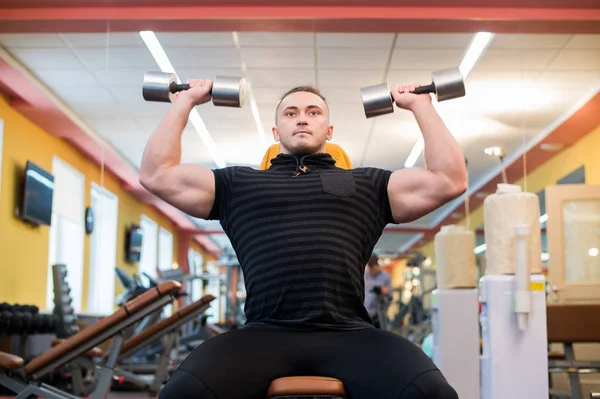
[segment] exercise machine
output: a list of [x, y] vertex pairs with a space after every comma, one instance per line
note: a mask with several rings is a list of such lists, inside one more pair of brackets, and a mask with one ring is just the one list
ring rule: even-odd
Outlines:
[[[115, 376], [122, 377], [122, 381], [131, 383], [138, 387], [154, 393], [159, 392], [168, 376], [173, 370], [179, 361], [175, 347], [182, 326], [206, 310], [215, 298], [209, 294], [199, 300], [178, 310], [168, 318], [162, 320], [124, 342], [118, 358], [119, 363], [115, 369]], [[152, 378], [149, 380], [129, 369], [128, 360], [135, 353], [146, 346], [158, 340], [162, 340], [163, 348], [155, 360], [155, 369]]]

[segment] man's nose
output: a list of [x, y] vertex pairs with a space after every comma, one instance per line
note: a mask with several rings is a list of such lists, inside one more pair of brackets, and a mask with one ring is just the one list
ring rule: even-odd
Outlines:
[[301, 113], [297, 119], [297, 125], [307, 125], [307, 119], [305, 115]]

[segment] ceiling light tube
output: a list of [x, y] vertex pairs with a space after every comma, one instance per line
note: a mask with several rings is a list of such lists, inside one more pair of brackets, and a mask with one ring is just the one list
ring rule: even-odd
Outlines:
[[406, 168], [412, 168], [416, 163], [419, 158], [422, 151], [424, 147], [424, 142], [422, 137], [419, 137], [416, 142], [414, 146], [408, 156], [404, 164], [405, 169]]
[[247, 67], [242, 57], [241, 47], [238, 34], [235, 30], [232, 34], [232, 38], [240, 59], [241, 61], [241, 65], [242, 74], [246, 82], [245, 94], [249, 101], [253, 117], [259, 138], [260, 142], [263, 147], [267, 146], [266, 134], [262, 124], [256, 100], [254, 96], [250, 81], [248, 74]]
[[474, 253], [477, 254], [481, 253], [487, 250], [487, 246], [486, 244], [482, 244], [474, 248]]
[[486, 50], [494, 35], [489, 32], [477, 32], [474, 36], [461, 62], [459, 69], [464, 79], [467, 77], [485, 50]]

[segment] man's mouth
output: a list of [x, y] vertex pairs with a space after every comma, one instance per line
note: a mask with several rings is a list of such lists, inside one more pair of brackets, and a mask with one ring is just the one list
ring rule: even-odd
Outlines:
[[305, 133], [303, 134], [312, 134], [309, 131], [302, 130], [294, 132], [294, 135]]

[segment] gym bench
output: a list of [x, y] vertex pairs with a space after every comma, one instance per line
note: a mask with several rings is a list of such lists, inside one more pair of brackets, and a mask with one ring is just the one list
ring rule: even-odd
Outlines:
[[560, 391], [552, 388], [552, 380], [550, 377], [550, 396], [572, 399], [578, 399], [584, 397], [579, 375], [581, 373], [600, 373], [600, 359], [590, 361], [576, 360], [573, 345], [577, 343], [600, 343], [600, 304], [553, 304], [547, 306], [547, 325], [548, 343], [562, 343], [564, 350], [564, 354], [549, 354], [548, 366], [550, 375], [557, 372], [567, 372], [571, 393]]
[[168, 373], [171, 360], [170, 355], [173, 348], [176, 344], [179, 333], [179, 328], [186, 323], [192, 320], [207, 309], [215, 298], [213, 295], [205, 295], [199, 300], [180, 309], [168, 318], [162, 320], [125, 341], [122, 346], [118, 359], [119, 362], [132, 355], [140, 349], [164, 336], [164, 346], [156, 362], [156, 369], [152, 381], [144, 379], [127, 369], [127, 365], [123, 363], [115, 367], [115, 374], [143, 389], [147, 389], [151, 392], [157, 393], [162, 389], [164, 381]]
[[[41, 382], [40, 378], [56, 369], [61, 367], [86, 354], [93, 354], [92, 350], [98, 345], [110, 339], [114, 338], [107, 358], [94, 377], [96, 381], [93, 391], [88, 395], [92, 399], [100, 399], [106, 397], [111, 387], [114, 367], [122, 347], [125, 330], [148, 315], [163, 307], [174, 300], [175, 295], [181, 288], [181, 283], [174, 281], [166, 281], [125, 304], [121, 309], [84, 329], [41, 354], [25, 365], [22, 358], [0, 351], [0, 384], [17, 394], [16, 399], [24, 399], [32, 396], [50, 399], [70, 399], [78, 397], [47, 384]], [[22, 374], [21, 379], [17, 374]]]

